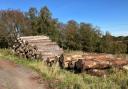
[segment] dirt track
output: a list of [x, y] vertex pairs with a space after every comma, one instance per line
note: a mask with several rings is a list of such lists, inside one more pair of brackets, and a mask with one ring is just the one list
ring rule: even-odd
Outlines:
[[18, 65], [10, 61], [4, 60], [0, 60], [0, 89], [46, 89], [44, 81], [42, 81], [40, 77], [37, 73], [32, 70], [28, 68], [26, 68], [20, 65]]

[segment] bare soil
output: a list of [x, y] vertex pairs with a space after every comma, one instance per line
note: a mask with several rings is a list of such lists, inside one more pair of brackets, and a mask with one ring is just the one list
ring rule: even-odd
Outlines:
[[29, 68], [23, 67], [25, 66], [18, 65], [10, 61], [6, 60], [0, 60], [0, 89], [47, 89], [46, 86], [46, 82], [43, 81], [38, 73]]

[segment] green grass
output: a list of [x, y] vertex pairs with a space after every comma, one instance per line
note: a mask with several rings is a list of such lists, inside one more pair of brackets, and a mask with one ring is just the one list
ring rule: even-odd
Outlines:
[[0, 52], [0, 59], [3, 60], [9, 60], [13, 61], [18, 64], [21, 64], [25, 66], [30, 67], [38, 72], [42, 75], [43, 79], [45, 79], [48, 83], [50, 89], [54, 89], [52, 88], [59, 89], [128, 89], [128, 72], [126, 71], [117, 71], [113, 69], [109, 72], [111, 72], [111, 75], [107, 77], [103, 78], [104, 77], [99, 77], [91, 76], [87, 74], [84, 73], [80, 74], [74, 74], [68, 71], [60, 69], [55, 65], [54, 66], [50, 68], [46, 66], [46, 64], [40, 61], [30, 60], [22, 58], [17, 57], [13, 55], [10, 51], [5, 49], [1, 49]]

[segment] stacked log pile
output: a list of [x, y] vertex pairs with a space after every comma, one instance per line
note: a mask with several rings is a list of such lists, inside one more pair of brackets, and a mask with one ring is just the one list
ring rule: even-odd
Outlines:
[[115, 58], [113, 55], [109, 54], [102, 54], [90, 53], [76, 54], [70, 55], [72, 54], [63, 54], [63, 49], [60, 48], [57, 44], [58, 43], [53, 42], [48, 38], [50, 37], [44, 36], [29, 36], [25, 37], [21, 37], [16, 39], [13, 43], [13, 44], [12, 48], [14, 53], [19, 56], [22, 57], [30, 59], [40, 59], [45, 60], [48, 66], [52, 66], [55, 63], [59, 62], [59, 66], [62, 68], [69, 69], [67, 70], [72, 70], [77, 73], [85, 72], [93, 75], [102, 76], [106, 75], [107, 72], [106, 69], [111, 69], [109, 68], [115, 67], [120, 69], [123, 68], [128, 69], [128, 61], [121, 58]]
[[39, 52], [38, 51], [37, 46], [33, 45], [31, 45], [26, 41], [21, 40], [23, 39], [18, 38], [18, 39], [14, 41], [12, 49], [15, 55], [16, 54], [18, 56], [29, 59], [41, 59], [42, 57], [41, 53]]
[[[66, 55], [63, 60], [63, 63], [61, 63], [66, 69], [73, 70], [77, 73], [80, 73], [85, 71], [90, 74], [90, 72], [93, 76], [93, 74], [96, 75], [100, 75], [98, 76], [102, 75], [104, 76], [107, 72], [106, 73], [107, 69], [109, 69], [115, 67], [120, 69], [124, 67], [126, 65], [128, 65], [128, 60], [125, 60], [120, 58], [116, 58], [112, 55], [108, 54], [85, 54], [81, 55]], [[61, 58], [60, 60], [62, 60]]]
[[57, 44], [57, 43], [51, 41], [49, 37], [45, 36], [25, 36], [27, 37], [22, 37], [18, 38], [13, 42], [13, 46], [12, 48], [15, 54], [26, 58], [33, 59], [41, 59], [46, 61], [53, 62], [53, 61], [56, 57], [61, 55], [63, 52], [63, 51]]

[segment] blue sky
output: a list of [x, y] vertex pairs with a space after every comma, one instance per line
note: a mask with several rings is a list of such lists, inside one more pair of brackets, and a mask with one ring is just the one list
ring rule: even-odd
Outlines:
[[44, 6], [48, 6], [48, 7], [52, 13], [53, 17], [57, 18], [62, 22], [66, 22], [69, 20], [73, 19], [77, 21], [78, 22], [85, 22], [93, 24], [95, 26], [99, 26], [103, 32], [108, 31], [112, 33], [114, 35], [128, 35], [128, 0], [0, 0], [0, 9], [9, 9], [7, 8], [15, 9], [19, 9], [23, 11], [27, 11], [30, 7], [35, 7], [38, 9], [39, 9]]

